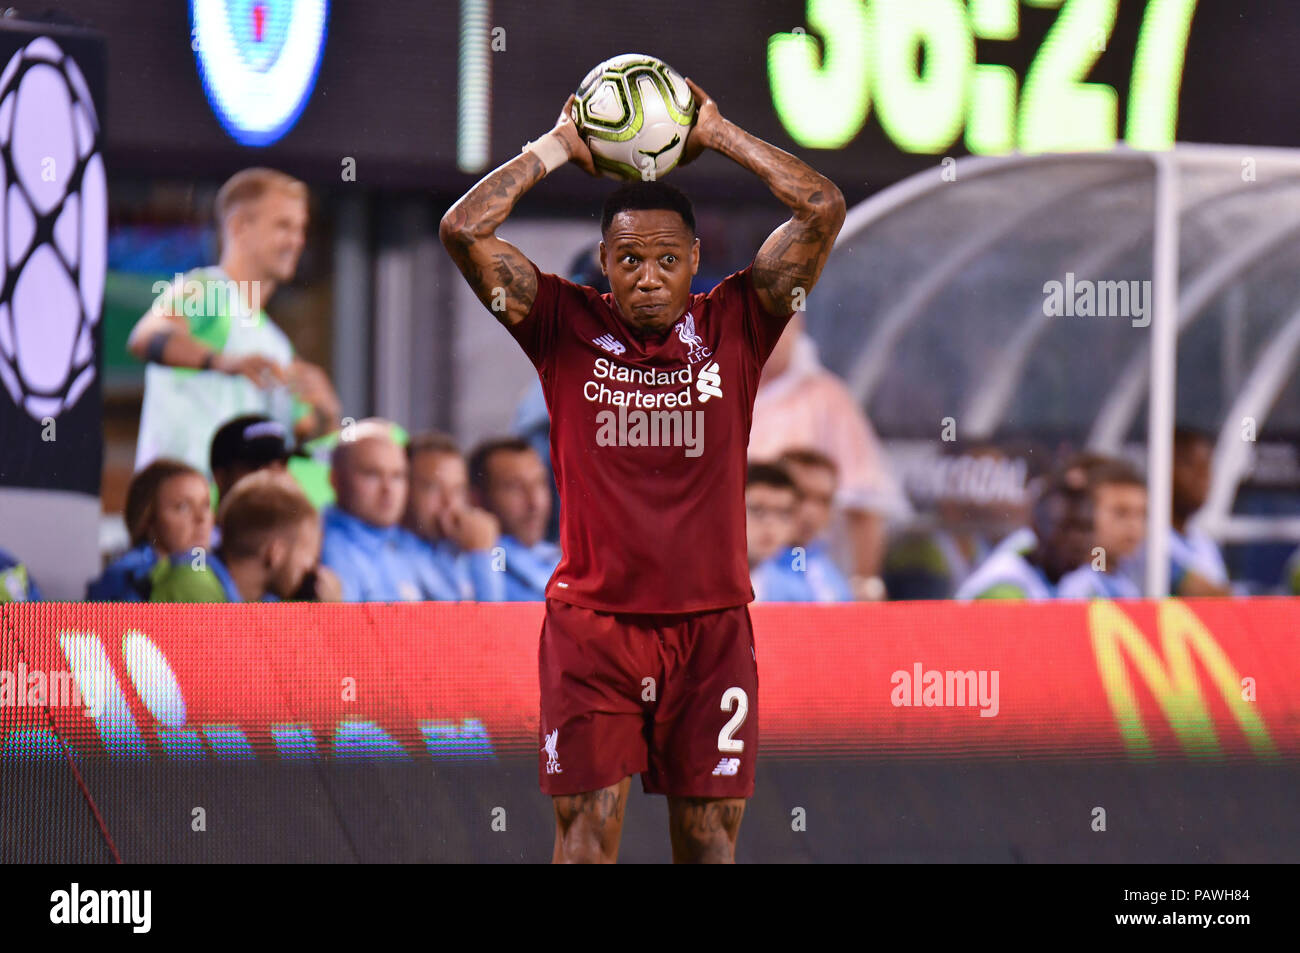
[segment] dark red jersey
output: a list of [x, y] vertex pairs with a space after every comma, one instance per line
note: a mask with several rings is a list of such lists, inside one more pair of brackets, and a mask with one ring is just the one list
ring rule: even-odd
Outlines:
[[747, 562], [744, 487], [752, 409], [761, 370], [791, 316], [766, 313], [753, 290], [752, 265], [727, 277], [708, 293], [692, 295], [687, 309], [664, 335], [641, 339], [620, 319], [614, 297], [538, 270], [538, 293], [528, 317], [508, 329], [539, 371], [551, 419], [551, 456], [561, 500], [561, 560], [546, 589], [547, 597], [605, 612], [690, 613], [747, 604], [754, 599]]

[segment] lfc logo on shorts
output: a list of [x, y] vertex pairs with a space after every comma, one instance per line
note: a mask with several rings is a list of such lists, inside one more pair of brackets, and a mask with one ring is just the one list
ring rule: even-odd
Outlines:
[[546, 769], [547, 774], [557, 774], [562, 772], [558, 758], [557, 748], [558, 740], [558, 728], [551, 731], [546, 737], [545, 744], [540, 750], [545, 751], [548, 757]]

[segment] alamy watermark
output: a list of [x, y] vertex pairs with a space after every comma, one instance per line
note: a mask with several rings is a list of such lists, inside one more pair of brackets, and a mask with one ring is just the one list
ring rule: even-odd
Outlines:
[[1043, 313], [1050, 317], [1128, 317], [1133, 327], [1147, 327], [1150, 323], [1152, 300], [1152, 282], [1148, 280], [1095, 281], [1087, 279], [1077, 280], [1074, 272], [1066, 272], [1065, 281], [1050, 280], [1043, 285], [1044, 298]]
[[156, 300], [155, 307], [186, 317], [209, 317], [224, 314], [237, 314], [244, 325], [251, 326], [257, 323], [261, 310], [261, 281], [211, 278], [200, 279], [177, 272], [171, 281], [160, 280], [153, 283], [152, 290]]
[[979, 707], [981, 717], [996, 717], [1000, 709], [999, 692], [999, 670], [942, 671], [938, 670], [924, 670], [921, 662], [914, 662], [912, 671], [898, 670], [891, 674], [891, 703], [896, 707]]

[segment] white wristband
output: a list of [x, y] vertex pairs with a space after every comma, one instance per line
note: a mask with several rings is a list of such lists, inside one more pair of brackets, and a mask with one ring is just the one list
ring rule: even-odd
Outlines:
[[527, 143], [522, 147], [522, 151], [534, 153], [543, 164], [548, 174], [565, 164], [569, 161], [569, 156], [562, 142], [549, 133], [538, 139]]

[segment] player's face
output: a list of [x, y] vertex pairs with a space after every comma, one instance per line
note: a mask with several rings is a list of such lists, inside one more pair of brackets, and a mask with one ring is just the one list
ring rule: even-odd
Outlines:
[[1088, 562], [1091, 557], [1096, 538], [1095, 529], [1094, 508], [1090, 497], [1085, 495], [1070, 499], [1060, 495], [1052, 502], [1049, 520], [1054, 527], [1048, 539], [1046, 568], [1052, 576], [1057, 577]]
[[1181, 449], [1174, 457], [1172, 477], [1174, 505], [1175, 509], [1189, 514], [1201, 508], [1207, 499], [1211, 478], [1212, 449], [1208, 441], [1196, 440]]
[[600, 247], [601, 262], [623, 320], [644, 333], [660, 333], [667, 330], [681, 317], [689, 303], [691, 282], [699, 263], [699, 239], [692, 236], [680, 215], [670, 210], [622, 211], [615, 215]]
[[1118, 484], [1103, 484], [1097, 488], [1095, 495], [1095, 512], [1097, 544], [1106, 551], [1108, 563], [1129, 557], [1136, 551], [1143, 541], [1145, 530], [1147, 494], [1145, 488], [1136, 485]]
[[468, 503], [468, 472], [464, 459], [456, 454], [436, 452], [418, 453], [411, 464], [409, 499], [407, 509], [406, 524], [419, 534], [428, 538], [439, 538], [446, 535], [445, 524], [451, 513], [466, 507]]
[[822, 466], [810, 466], [798, 464], [787, 464], [787, 468], [799, 488], [799, 498], [794, 535], [794, 542], [801, 544], [809, 543], [821, 536], [830, 524], [836, 481], [834, 472]]
[[287, 538], [283, 545], [272, 548], [273, 557], [268, 580], [268, 590], [283, 599], [290, 598], [301, 586], [308, 571], [318, 564], [321, 549], [322, 535], [318, 519], [313, 517], [302, 522], [291, 538]]
[[408, 468], [405, 451], [389, 438], [370, 437], [357, 440], [350, 449], [342, 466], [335, 466], [334, 477], [340, 506], [347, 512], [374, 526], [389, 527], [396, 525], [405, 511], [408, 483]]
[[543, 538], [551, 510], [551, 490], [544, 466], [536, 453], [530, 450], [526, 452], [501, 451], [491, 455], [487, 463], [488, 477], [488, 490], [485, 500], [486, 508], [498, 518], [503, 532], [527, 546], [533, 546]]
[[237, 240], [254, 266], [269, 279], [278, 282], [286, 282], [292, 279], [305, 243], [308, 212], [306, 201], [290, 192], [278, 189], [269, 189], [257, 200], [248, 204], [243, 213], [245, 217], [237, 231]]
[[164, 481], [158, 490], [152, 538], [156, 547], [167, 554], [189, 551], [197, 547], [206, 548], [210, 543], [214, 518], [211, 507], [209, 484], [198, 474], [182, 474]]
[[746, 526], [749, 563], [752, 568], [792, 544], [796, 525], [797, 497], [791, 490], [773, 486], [755, 484], [746, 488], [745, 496], [747, 517]]

